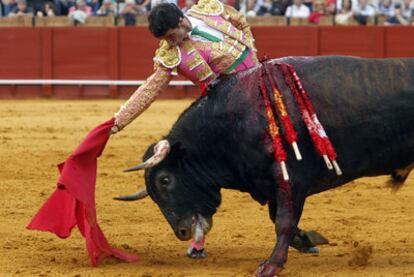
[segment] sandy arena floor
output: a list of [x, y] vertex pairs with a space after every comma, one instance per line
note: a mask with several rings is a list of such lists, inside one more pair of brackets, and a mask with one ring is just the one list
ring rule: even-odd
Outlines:
[[[54, 189], [58, 174], [55, 165], [66, 158], [91, 128], [110, 117], [123, 101], [39, 101], [0, 101], [0, 165], [0, 276], [252, 276], [258, 266], [270, 253], [275, 240], [274, 230], [265, 208], [251, 200], [249, 195], [231, 191], [223, 191], [223, 203], [215, 217], [214, 226], [207, 240], [208, 259], [197, 261], [188, 259], [185, 254], [188, 243], [177, 240], [156, 205], [148, 198], [139, 202], [128, 203], [113, 201], [112, 196], [133, 192], [143, 184], [142, 173], [124, 174], [122, 170], [137, 163], [147, 146], [161, 138], [190, 101], [158, 101], [146, 112], [125, 130], [110, 139], [99, 164], [97, 191], [97, 203], [98, 219], [111, 244], [141, 256], [141, 261], [134, 263], [126, 263], [108, 258], [96, 268], [90, 267], [83, 240], [76, 228], [69, 239], [63, 240], [49, 233], [25, 230], [31, 218]], [[282, 276], [414, 276], [414, 176], [413, 173], [399, 193], [394, 194], [384, 185], [388, 177], [359, 179], [341, 188], [310, 197], [307, 202], [300, 226], [307, 230], [317, 230], [330, 239], [330, 245], [320, 246], [320, 254], [301, 254], [294, 250], [290, 250], [288, 262]]]

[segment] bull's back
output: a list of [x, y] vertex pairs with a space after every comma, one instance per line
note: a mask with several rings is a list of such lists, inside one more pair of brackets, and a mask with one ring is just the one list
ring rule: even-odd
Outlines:
[[[293, 183], [307, 185], [310, 194], [325, 190], [345, 183], [358, 177], [391, 173], [394, 169], [403, 167], [414, 162], [414, 59], [373, 60], [345, 57], [319, 57], [313, 58], [296, 57], [275, 60], [270, 62], [286, 62], [294, 65], [309, 95], [318, 116], [338, 153], [338, 161], [344, 174], [338, 177], [333, 171], [327, 170], [323, 161], [318, 155], [311, 141], [291, 92], [287, 89], [281, 73], [274, 66], [272, 71], [282, 92], [299, 138], [298, 144], [304, 159], [297, 162], [290, 147], [286, 146], [288, 153], [288, 167]], [[200, 134], [200, 140], [207, 138], [205, 125], [214, 131], [209, 132], [208, 141], [216, 143], [212, 146], [219, 153], [229, 153], [226, 158], [229, 164], [238, 166], [234, 171], [248, 173], [254, 176], [266, 176], [270, 172], [268, 164], [272, 163], [271, 142], [263, 139], [267, 129], [266, 115], [259, 86], [261, 68], [257, 67], [220, 80], [217, 84], [210, 88], [209, 97], [200, 99], [184, 113], [176, 127], [188, 135], [189, 140], [194, 140], [194, 134]], [[256, 179], [244, 176], [247, 184], [254, 184]], [[263, 187], [263, 184], [258, 184], [256, 188]]]
[[[338, 153], [338, 160], [344, 172], [344, 177], [338, 178], [332, 174], [325, 178], [330, 179], [339, 184], [358, 177], [385, 174], [391, 173], [393, 169], [403, 167], [414, 162], [414, 59], [365, 59], [346, 57], [327, 57], [307, 58], [297, 57], [278, 60], [294, 65], [311, 99], [320, 120], [331, 139]], [[284, 86], [284, 95], [289, 98], [289, 93]], [[299, 116], [294, 116], [297, 124]]]

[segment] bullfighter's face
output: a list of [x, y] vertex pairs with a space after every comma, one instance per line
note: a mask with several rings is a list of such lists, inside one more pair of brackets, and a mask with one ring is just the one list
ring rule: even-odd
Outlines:
[[161, 37], [161, 39], [167, 40], [167, 41], [171, 47], [174, 47], [179, 45], [185, 40], [189, 38], [188, 34], [191, 30], [191, 24], [187, 18], [183, 17], [184, 18], [181, 18], [177, 27], [169, 29], [164, 36]]
[[198, 173], [192, 170], [191, 162], [187, 161], [185, 151], [173, 146], [165, 159], [159, 164], [151, 168], [146, 169], [145, 174], [146, 185], [148, 194], [159, 207], [165, 217], [171, 226], [176, 236], [181, 240], [188, 240], [192, 238], [196, 231], [196, 226], [202, 229], [205, 235], [212, 227], [212, 216], [220, 202], [220, 193], [218, 189], [210, 189], [205, 182], [200, 182], [200, 178], [195, 177]]

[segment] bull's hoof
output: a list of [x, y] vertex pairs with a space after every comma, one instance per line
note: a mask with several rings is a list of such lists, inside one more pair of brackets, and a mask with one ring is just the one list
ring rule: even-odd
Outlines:
[[303, 253], [309, 253], [313, 254], [315, 253], [319, 253], [319, 249], [314, 246], [324, 244], [328, 244], [329, 242], [326, 238], [317, 232], [315, 231], [306, 231], [300, 230], [300, 232], [296, 233], [293, 237], [290, 242], [290, 246], [294, 248]]
[[206, 252], [204, 248], [200, 250], [198, 250], [190, 246], [187, 251], [187, 255], [189, 258], [196, 259], [202, 259], [206, 258]]
[[307, 247], [299, 249], [300, 252], [303, 253], [311, 254], [315, 254], [319, 253], [319, 248], [317, 247]]
[[308, 231], [307, 230], [306, 235], [313, 245], [318, 245], [329, 244], [329, 240], [319, 233], [315, 231]]
[[274, 264], [270, 263], [266, 261], [257, 269], [256, 273], [256, 277], [269, 277], [278, 276], [282, 270], [284, 268]]

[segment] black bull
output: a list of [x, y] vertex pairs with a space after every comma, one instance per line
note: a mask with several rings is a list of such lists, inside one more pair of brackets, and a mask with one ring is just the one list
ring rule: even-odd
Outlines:
[[[399, 169], [410, 169], [414, 161], [414, 59], [371, 60], [347, 57], [293, 57], [268, 61], [270, 72], [282, 92], [286, 105], [298, 134], [298, 145], [304, 160], [297, 161], [290, 147], [285, 145], [288, 155], [287, 165], [291, 183], [291, 201], [288, 191], [278, 191], [278, 179], [275, 174], [279, 169], [272, 155], [271, 142], [267, 133], [267, 121], [262, 97], [258, 85], [261, 67], [254, 68], [220, 80], [209, 88], [207, 96], [199, 98], [179, 118], [166, 138], [170, 144], [170, 151], [165, 159], [145, 172], [146, 187], [149, 195], [159, 206], [178, 238], [189, 239], [193, 216], [200, 215], [210, 220], [221, 200], [220, 189], [225, 188], [249, 192], [253, 198], [262, 204], [268, 204], [271, 219], [276, 223], [277, 242], [271, 255], [258, 270], [257, 276], [272, 276], [280, 272], [287, 259], [288, 246], [294, 230], [298, 224], [306, 197], [344, 184], [359, 177], [394, 174], [394, 179], [407, 177], [397, 175]], [[334, 171], [327, 169], [323, 160], [316, 152], [293, 96], [286, 86], [281, 74], [272, 63], [285, 62], [293, 65], [309, 95], [316, 112], [338, 154], [337, 160], [343, 172], [342, 176], [337, 176]], [[151, 145], [143, 159], [147, 159], [153, 155], [154, 149]]]

